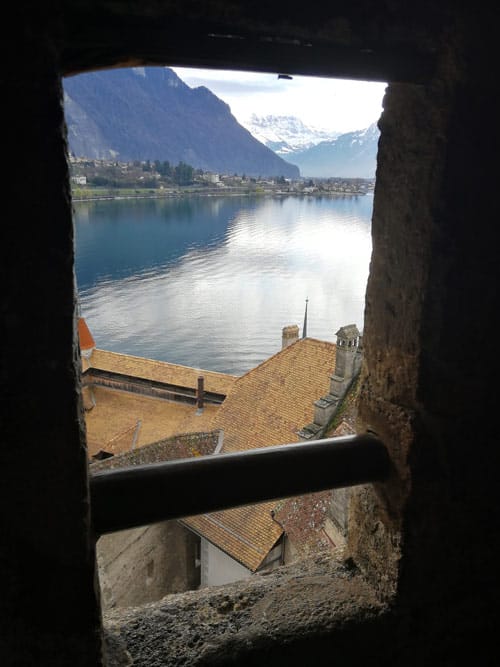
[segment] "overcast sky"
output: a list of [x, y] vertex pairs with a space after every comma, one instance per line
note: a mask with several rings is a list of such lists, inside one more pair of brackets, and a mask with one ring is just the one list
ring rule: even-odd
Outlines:
[[296, 116], [307, 125], [337, 132], [347, 132], [366, 128], [380, 117], [385, 83], [369, 82], [313, 77], [293, 76], [292, 80], [278, 79], [277, 74], [183, 68], [175, 67], [174, 70], [189, 87], [205, 86], [229, 105], [234, 116], [241, 124], [253, 113], [262, 116], [270, 114]]

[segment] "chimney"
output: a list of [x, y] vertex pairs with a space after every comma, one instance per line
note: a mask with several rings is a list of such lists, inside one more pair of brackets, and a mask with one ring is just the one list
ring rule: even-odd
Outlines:
[[358, 349], [358, 345], [360, 337], [360, 333], [355, 324], [351, 324], [340, 328], [336, 333], [337, 339], [336, 352], [335, 369], [334, 374], [339, 377], [348, 380], [352, 378], [355, 372], [354, 363], [355, 356]]
[[298, 325], [289, 325], [282, 328], [282, 349], [283, 349], [292, 344], [296, 342], [299, 338], [299, 329]]
[[204, 377], [199, 375], [198, 380], [196, 398], [197, 402], [197, 406], [198, 410], [202, 410], [204, 406]]

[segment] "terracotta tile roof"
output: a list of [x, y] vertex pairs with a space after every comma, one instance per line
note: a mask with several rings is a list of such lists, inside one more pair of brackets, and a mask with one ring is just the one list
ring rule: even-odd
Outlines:
[[84, 318], [78, 318], [78, 331], [81, 351], [89, 350], [95, 347], [95, 342], [93, 337], [88, 327]]
[[[315, 400], [328, 393], [331, 375], [335, 366], [335, 344], [306, 337], [282, 350], [238, 379], [213, 420], [212, 427], [222, 429], [224, 433], [222, 452], [233, 452], [298, 441], [297, 432], [306, 424], [313, 420]], [[252, 571], [257, 569], [283, 532], [270, 513], [276, 503], [271, 502], [188, 518], [184, 523], [215, 544]]]
[[86, 400], [94, 406], [85, 413], [88, 455], [90, 458], [101, 449], [116, 454], [129, 450], [134, 440], [137, 448], [180, 433], [197, 432], [201, 430], [210, 430], [213, 418], [220, 408], [215, 405], [206, 405], [201, 413], [192, 405], [155, 398], [99, 386], [86, 388]]
[[204, 376], [204, 387], [206, 391], [227, 395], [238, 376], [187, 367], [180, 365], [97, 349], [95, 349], [90, 358], [90, 367], [97, 369], [178, 386], [196, 388], [199, 375]]
[[314, 418], [314, 401], [328, 393], [332, 374], [335, 366], [335, 344], [306, 337], [287, 347], [236, 380], [230, 395], [226, 398], [214, 420], [214, 427], [224, 429], [224, 452], [239, 451], [278, 444], [285, 444], [298, 441], [297, 432]]
[[256, 571], [283, 532], [277, 523], [272, 520], [270, 513], [273, 508], [274, 502], [260, 504], [256, 512], [256, 506], [248, 506], [230, 510], [192, 517], [183, 521], [187, 526], [207, 539], [252, 571]]
[[275, 518], [284, 528], [288, 537], [299, 557], [304, 558], [314, 553], [339, 546], [334, 544], [325, 530], [325, 524], [327, 520], [332, 497], [331, 490], [283, 500], [275, 509]]

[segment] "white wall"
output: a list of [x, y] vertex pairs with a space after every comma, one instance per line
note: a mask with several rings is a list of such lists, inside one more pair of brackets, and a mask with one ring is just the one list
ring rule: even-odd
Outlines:
[[252, 572], [243, 566], [219, 549], [203, 538], [201, 538], [201, 586], [212, 586], [230, 583], [239, 580], [248, 578], [252, 576]]

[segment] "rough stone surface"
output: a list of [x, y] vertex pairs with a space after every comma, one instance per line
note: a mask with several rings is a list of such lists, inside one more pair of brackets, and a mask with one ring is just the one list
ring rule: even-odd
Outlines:
[[109, 534], [101, 536], [97, 543], [97, 556], [103, 609], [137, 605], [157, 600], [169, 593], [175, 593], [193, 589], [200, 583], [200, 569], [195, 567], [196, 546], [198, 538], [176, 521], [168, 521]]
[[23, 169], [17, 157], [29, 154], [34, 168], [25, 174], [24, 183], [13, 183], [9, 198], [15, 205], [7, 216], [11, 222], [0, 230], [1, 282], [5, 286], [0, 301], [0, 321], [2, 345], [0, 352], [0, 468], [3, 476], [0, 486], [0, 567], [3, 582], [0, 597], [0, 664], [5, 667], [12, 665], [43, 665], [83, 667], [100, 661], [99, 613], [94, 548], [90, 534], [83, 410], [78, 387], [79, 353], [76, 338], [75, 299], [73, 265], [74, 245], [68, 170], [62, 131], [64, 120], [60, 79], [45, 17], [39, 16], [35, 31], [18, 25], [12, 16], [10, 35], [16, 40], [12, 52], [16, 64], [0, 73], [1, 85], [9, 100], [2, 107], [2, 124], [8, 128], [5, 149], [12, 157], [12, 170]]
[[89, 472], [93, 474], [98, 472], [117, 468], [158, 463], [179, 459], [209, 455], [213, 453], [217, 446], [220, 435], [219, 430], [209, 432], [180, 434], [139, 448], [99, 461], [91, 462]]
[[253, 664], [253, 660], [260, 660], [259, 664], [268, 664], [258, 657], [258, 650], [264, 646], [272, 652], [281, 644], [291, 646], [323, 636], [327, 632], [360, 622], [370, 622], [382, 615], [386, 609], [358, 573], [342, 560], [342, 553], [339, 549], [334, 555], [326, 552], [291, 566], [283, 566], [264, 576], [256, 575], [248, 580], [228, 585], [168, 596], [154, 604], [106, 612], [104, 619], [107, 632], [131, 654], [135, 665], [144, 667], [188, 665], [192, 666], [233, 664], [237, 655], [237, 664]]
[[[434, 79], [426, 86], [393, 84], [388, 87], [383, 103], [384, 111], [380, 120], [379, 159], [372, 224], [374, 253], [372, 258], [366, 296], [364, 349], [365, 355], [360, 383], [359, 410], [359, 429], [373, 429], [388, 447], [394, 471], [385, 485], [373, 485], [353, 493], [349, 538], [352, 556], [383, 594], [390, 596], [395, 592], [399, 569], [400, 550], [406, 500], [411, 495], [412, 469], [409, 457], [421, 446], [419, 428], [423, 415], [420, 393], [422, 349], [431, 345], [432, 337], [421, 339], [425, 319], [424, 308], [430, 292], [437, 295], [438, 285], [429, 282], [428, 262], [433, 250], [436, 232], [433, 207], [438, 199], [447, 157], [438, 150], [443, 137], [447, 133], [449, 120], [448, 108], [453, 82], [447, 71], [447, 90], [443, 83], [443, 69], [449, 56], [449, 49], [443, 49]], [[419, 224], [408, 224], [417, 218]]]

